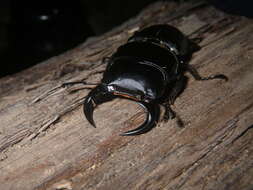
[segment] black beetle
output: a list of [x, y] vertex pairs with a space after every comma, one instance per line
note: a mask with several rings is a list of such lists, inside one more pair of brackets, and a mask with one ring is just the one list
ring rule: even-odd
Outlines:
[[175, 114], [170, 106], [184, 89], [186, 85], [187, 79], [184, 75], [186, 71], [190, 72], [196, 80], [223, 79], [227, 80], [227, 76], [220, 74], [207, 77], [201, 77], [198, 73], [188, 62], [194, 52], [200, 48], [194, 41], [189, 39], [185, 36], [177, 29], [169, 25], [154, 25], [139, 31], [135, 32], [133, 36], [128, 39], [127, 43], [119, 47], [115, 53], [107, 60], [108, 64], [104, 73], [100, 84], [90, 91], [84, 102], [84, 113], [89, 123], [95, 127], [93, 116], [93, 112], [96, 106], [105, 102], [112, 100], [117, 97], [124, 98], [134, 101], [143, 107], [147, 113], [146, 121], [136, 129], [126, 132], [120, 135], [138, 135], [146, 132], [156, 125], [159, 119], [160, 113], [160, 104], [165, 107], [164, 120], [175, 118]]

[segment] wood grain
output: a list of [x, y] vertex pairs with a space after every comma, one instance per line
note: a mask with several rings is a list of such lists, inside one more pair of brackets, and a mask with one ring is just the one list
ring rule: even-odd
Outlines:
[[[157, 2], [144, 9], [139, 15], [120, 26], [101, 36], [92, 38], [78, 47], [72, 50], [20, 73], [0, 79], [0, 189], [58, 189], [83, 189], [87, 190], [102, 189], [114, 190], [123, 189], [146, 189], [190, 190], [203, 189], [207, 190], [216, 189], [240, 189], [249, 190], [253, 188], [253, 48], [253, 26], [252, 21], [242, 17], [228, 15], [216, 10], [201, 0], [182, 4]], [[190, 63], [196, 67], [203, 76], [222, 72], [230, 78], [228, 82], [216, 80], [203, 82], [194, 81], [190, 75], [187, 87], [176, 101], [173, 108], [186, 124], [184, 128], [179, 128], [175, 120], [171, 120], [166, 123], [161, 122], [151, 131], [143, 135], [132, 137], [119, 137], [120, 132], [134, 128], [144, 120], [146, 114], [135, 104], [125, 100], [116, 100], [104, 104], [95, 111], [94, 117], [98, 127], [93, 129], [84, 118], [81, 105], [83, 98], [90, 90], [78, 90], [71, 88], [58, 88], [51, 96], [45, 97], [45, 93], [67, 81], [85, 80], [91, 82], [99, 82], [106, 65], [101, 63], [101, 59], [106, 56], [110, 56], [115, 49], [125, 42], [133, 32], [143, 27], [158, 23], [167, 23], [176, 26], [191, 38], [200, 37], [204, 40], [200, 41], [201, 50], [195, 53]]]

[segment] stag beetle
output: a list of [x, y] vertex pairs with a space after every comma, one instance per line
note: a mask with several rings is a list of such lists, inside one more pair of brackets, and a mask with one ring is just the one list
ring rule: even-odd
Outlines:
[[226, 76], [221, 74], [216, 75], [212, 75], [208, 77], [201, 77], [195, 68], [188, 64], [192, 54], [201, 48], [194, 41], [189, 39], [175, 27], [168, 25], [153, 25], [142, 30], [135, 32], [133, 36], [128, 39], [127, 43], [119, 47], [116, 51], [107, 61], [108, 64], [102, 78], [101, 83], [90, 91], [85, 100], [83, 110], [86, 117], [90, 124], [96, 127], [93, 118], [93, 110], [99, 105], [105, 102], [113, 100], [115, 98], [125, 98], [133, 101], [137, 103], [145, 109], [147, 113], [146, 121], [141, 125], [135, 129], [126, 132], [120, 135], [126, 136], [131, 135], [138, 135], [148, 131], [157, 124], [160, 114], [160, 105], [165, 107], [164, 121], [176, 117], [170, 106], [184, 89], [186, 86], [187, 79], [184, 74], [187, 70], [197, 80], [222, 79], [228, 80]]

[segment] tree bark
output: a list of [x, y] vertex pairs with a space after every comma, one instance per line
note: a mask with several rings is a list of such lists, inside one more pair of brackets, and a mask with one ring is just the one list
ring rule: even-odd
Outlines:
[[[253, 28], [252, 21], [243, 17], [227, 15], [219, 11], [202, 1], [193, 1], [182, 4], [158, 2], [147, 7], [136, 17], [107, 33], [90, 39], [79, 47], [15, 75], [0, 79], [0, 189], [75, 189], [104, 189], [112, 190], [125, 189], [185, 189], [189, 190], [204, 189], [240, 189], [249, 190], [253, 188], [253, 63]], [[225, 74], [230, 78], [228, 82], [216, 80], [202, 82], [196, 81], [190, 76], [187, 87], [177, 99], [173, 108], [186, 124], [181, 129], [175, 120], [160, 123], [149, 132], [139, 136], [129, 137], [118, 136], [121, 132], [134, 128], [144, 120], [146, 114], [136, 105], [128, 101], [119, 99], [104, 104], [95, 111], [94, 116], [98, 128], [92, 128], [85, 119], [82, 112], [82, 102], [89, 89], [77, 90], [82, 86], [62, 88], [57, 88], [49, 97], [44, 94], [50, 90], [59, 86], [64, 82], [84, 80], [88, 82], [99, 83], [106, 65], [101, 63], [102, 57], [109, 56], [137, 30], [150, 25], [160, 23], [166, 23], [175, 26], [184, 32], [190, 38], [200, 38], [204, 39], [200, 42], [201, 50], [195, 53], [190, 63], [196, 67], [203, 76], [219, 73]]]

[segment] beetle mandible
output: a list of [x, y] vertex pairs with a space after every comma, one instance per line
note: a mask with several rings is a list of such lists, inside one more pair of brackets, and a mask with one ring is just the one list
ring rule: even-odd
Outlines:
[[154, 25], [135, 32], [133, 36], [128, 39], [127, 43], [119, 47], [113, 55], [107, 59], [108, 64], [102, 78], [101, 83], [91, 90], [84, 101], [84, 113], [89, 123], [95, 127], [95, 123], [93, 119], [93, 110], [99, 105], [105, 102], [113, 100], [115, 98], [125, 98], [134, 101], [144, 108], [147, 113], [147, 117], [144, 123], [135, 129], [120, 134], [124, 136], [133, 135], [138, 135], [146, 132], [155, 126], [159, 119], [160, 113], [160, 105], [165, 106], [164, 120], [175, 118], [175, 114], [171, 108], [171, 106], [186, 86], [187, 78], [184, 74], [187, 70], [197, 80], [222, 79], [228, 80], [226, 76], [221, 74], [216, 75], [212, 75], [208, 77], [201, 77], [195, 68], [188, 63], [193, 53], [201, 48], [194, 41], [187, 38], [184, 34], [174, 27], [169, 25]]

